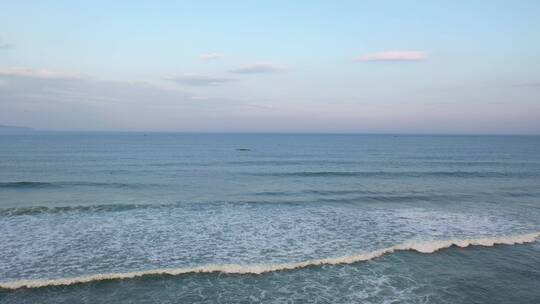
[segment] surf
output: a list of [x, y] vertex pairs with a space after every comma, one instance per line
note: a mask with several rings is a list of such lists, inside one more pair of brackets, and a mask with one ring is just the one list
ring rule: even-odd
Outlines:
[[382, 256], [402, 251], [413, 251], [424, 254], [430, 254], [454, 246], [461, 248], [465, 248], [473, 246], [488, 247], [499, 245], [515, 245], [535, 242], [540, 236], [540, 232], [523, 234], [491, 237], [468, 238], [464, 239], [425, 240], [413, 240], [388, 247], [369, 252], [339, 257], [318, 259], [289, 263], [267, 264], [263, 263], [247, 265], [235, 264], [221, 264], [179, 268], [164, 268], [129, 272], [107, 273], [55, 279], [25, 279], [7, 282], [0, 282], [0, 289], [13, 290], [23, 288], [42, 288], [56, 286], [65, 286], [112, 280], [122, 280], [148, 276], [158, 276], [162, 275], [175, 276], [202, 273], [218, 273], [244, 275], [258, 275], [271, 272], [284, 271], [327, 265], [333, 265], [350, 264], [372, 260]]

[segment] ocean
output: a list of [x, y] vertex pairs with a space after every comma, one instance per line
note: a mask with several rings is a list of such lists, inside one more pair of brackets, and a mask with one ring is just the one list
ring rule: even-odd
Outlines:
[[39, 132], [26, 134], [0, 135], [0, 303], [431, 303], [540, 303], [540, 136], [378, 135], [116, 133]]

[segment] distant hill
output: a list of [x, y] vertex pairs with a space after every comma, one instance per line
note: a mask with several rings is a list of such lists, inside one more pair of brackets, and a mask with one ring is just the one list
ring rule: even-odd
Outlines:
[[7, 130], [33, 130], [32, 128], [26, 127], [16, 126], [4, 125], [0, 125], [0, 129], [2, 130], [6, 129]]
[[4, 125], [0, 125], [0, 134], [4, 134], [23, 133], [35, 131], [34, 129], [28, 127], [16, 126]]

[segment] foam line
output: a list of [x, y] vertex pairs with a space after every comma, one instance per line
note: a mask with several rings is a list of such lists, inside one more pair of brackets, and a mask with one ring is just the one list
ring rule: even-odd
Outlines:
[[294, 263], [242, 265], [238, 264], [207, 265], [203, 266], [184, 268], [168, 268], [129, 272], [97, 274], [67, 278], [53, 279], [40, 279], [20, 280], [8, 282], [0, 282], [0, 289], [37, 288], [56, 286], [62, 286], [108, 280], [120, 280], [152, 275], [169, 275], [173, 276], [196, 273], [216, 273], [239, 274], [259, 274], [271, 272], [290, 270], [314, 266], [327, 265], [350, 264], [358, 262], [371, 260], [378, 257], [398, 251], [415, 251], [427, 254], [435, 252], [439, 250], [455, 246], [463, 248], [471, 246], [480, 246], [489, 247], [500, 244], [509, 245], [530, 243], [536, 241], [540, 236], [540, 232], [526, 234], [506, 236], [465, 239], [455, 239], [424, 241], [411, 241], [370, 252], [347, 256], [312, 260]]

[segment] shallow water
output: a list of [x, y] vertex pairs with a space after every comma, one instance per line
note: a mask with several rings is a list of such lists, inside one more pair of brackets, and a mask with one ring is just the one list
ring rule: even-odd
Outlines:
[[[49, 303], [157, 302], [162, 303], [216, 302], [321, 303], [540, 303], [540, 249], [536, 240], [540, 231], [540, 136], [462, 136], [183, 134], [42, 133], [34, 135], [0, 135], [0, 296], [3, 303], [28, 303], [47, 296]], [[460, 246], [483, 245], [444, 249], [454, 243]], [[199, 274], [193, 271], [217, 271]]]

